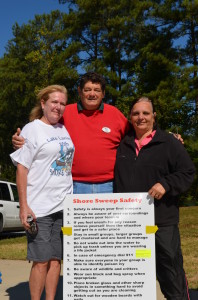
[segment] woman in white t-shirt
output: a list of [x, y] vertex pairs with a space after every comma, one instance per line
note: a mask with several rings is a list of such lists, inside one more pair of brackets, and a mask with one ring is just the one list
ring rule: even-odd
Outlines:
[[[57, 123], [63, 114], [67, 100], [67, 91], [64, 86], [56, 85], [52, 85], [40, 90], [37, 96], [38, 102], [30, 115], [30, 121], [22, 130], [21, 135], [25, 140], [24, 146], [10, 155], [13, 162], [17, 167], [17, 172], [16, 179], [19, 196], [20, 206], [20, 219], [27, 233], [28, 246], [27, 253], [27, 259], [33, 261], [29, 282], [31, 299], [40, 299], [44, 288], [46, 292], [46, 299], [54, 299], [60, 274], [62, 254], [62, 234], [61, 230], [63, 219], [63, 202], [66, 195], [73, 192], [73, 188], [71, 171], [74, 152], [74, 146], [68, 133], [64, 125]], [[32, 226], [28, 223], [29, 215], [33, 217]]]

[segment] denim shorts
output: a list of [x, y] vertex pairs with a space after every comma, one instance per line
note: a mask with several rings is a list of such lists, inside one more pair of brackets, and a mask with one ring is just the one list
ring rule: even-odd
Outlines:
[[27, 239], [28, 243], [27, 252], [27, 259], [31, 261], [40, 262], [44, 262], [53, 259], [61, 260], [63, 251], [63, 239], [61, 227], [63, 226], [63, 211], [60, 211], [53, 214], [46, 216], [42, 217], [38, 217], [36, 220], [38, 228], [38, 232], [36, 235], [32, 235], [27, 232]]
[[113, 181], [102, 182], [100, 183], [83, 182], [77, 181], [73, 181], [73, 194], [83, 194], [108, 193], [113, 193]]

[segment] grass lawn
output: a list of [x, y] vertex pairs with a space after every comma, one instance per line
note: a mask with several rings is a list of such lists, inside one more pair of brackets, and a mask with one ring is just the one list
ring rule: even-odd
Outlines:
[[12, 238], [0, 239], [0, 259], [22, 260], [26, 260], [27, 246], [26, 236], [21, 236], [23, 237], [16, 237]]
[[198, 289], [198, 206], [194, 206], [192, 207], [184, 207], [180, 208], [180, 229], [182, 249], [184, 261], [184, 267], [186, 274], [188, 280], [189, 288], [194, 289]]
[[[184, 266], [188, 281], [189, 287], [191, 289], [198, 289], [198, 206], [191, 207], [184, 207], [180, 208], [180, 225], [181, 241], [184, 260]], [[22, 237], [4, 239], [0, 239], [0, 259], [9, 259], [26, 260], [26, 237], [24, 236]]]

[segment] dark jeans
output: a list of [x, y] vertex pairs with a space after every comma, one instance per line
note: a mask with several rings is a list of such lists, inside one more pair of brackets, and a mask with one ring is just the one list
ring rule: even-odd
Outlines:
[[186, 278], [185, 273], [183, 267], [183, 258], [181, 250], [180, 234], [179, 233], [178, 225], [171, 225], [173, 226], [160, 227], [156, 234], [156, 268], [157, 278], [159, 282], [162, 292], [167, 299], [168, 300], [188, 300], [190, 299], [188, 291], [188, 287]]

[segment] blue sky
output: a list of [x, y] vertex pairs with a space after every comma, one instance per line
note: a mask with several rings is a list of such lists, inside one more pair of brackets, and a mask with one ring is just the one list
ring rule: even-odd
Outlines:
[[51, 11], [59, 9], [61, 11], [66, 12], [66, 5], [59, 4], [58, 0], [1, 0], [0, 7], [0, 57], [2, 57], [5, 51], [5, 47], [8, 41], [13, 37], [12, 32], [12, 26], [17, 22], [20, 26], [23, 24], [27, 24], [29, 20], [33, 20], [35, 15], [46, 14], [50, 13]]
[[[47, 14], [54, 10], [58, 9], [63, 12], [67, 12], [67, 5], [65, 4], [63, 5], [59, 4], [58, 0], [0, 0], [0, 57], [2, 57], [5, 51], [5, 47], [8, 41], [13, 37], [12, 32], [12, 26], [17, 22], [20, 26], [23, 24], [27, 24], [29, 20], [33, 20], [36, 15], [40, 15], [45, 13]], [[184, 44], [184, 37], [176, 42], [176, 44]]]

